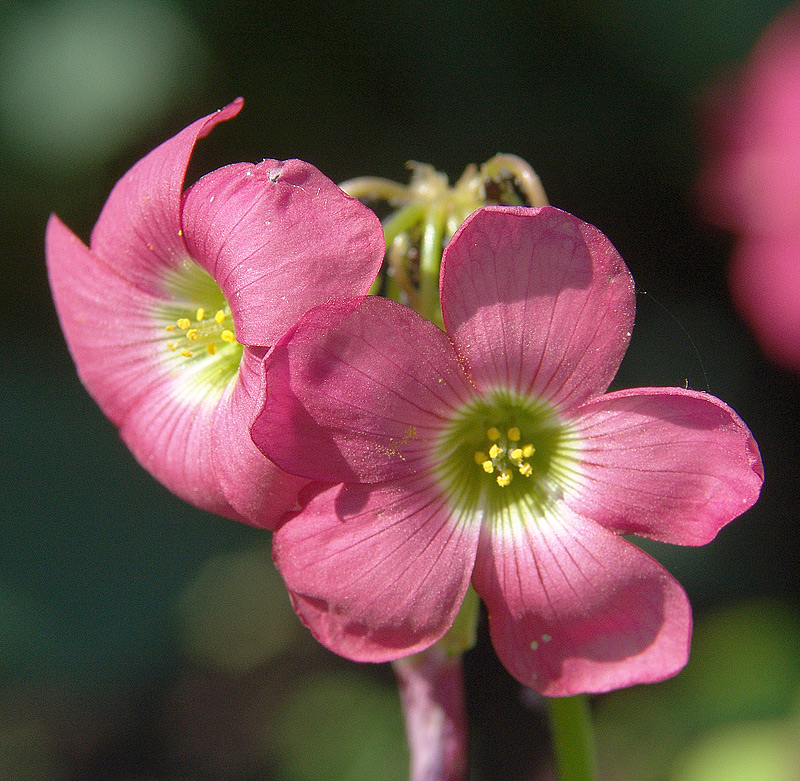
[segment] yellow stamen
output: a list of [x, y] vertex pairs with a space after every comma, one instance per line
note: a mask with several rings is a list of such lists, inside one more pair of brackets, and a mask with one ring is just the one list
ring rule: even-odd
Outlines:
[[523, 450], [520, 448], [515, 448], [509, 452], [509, 456], [512, 460], [517, 461], [521, 460], [523, 456]]
[[192, 328], [186, 331], [186, 337], [193, 341], [197, 341], [199, 334], [198, 328]]
[[486, 454], [481, 451], [476, 451], [474, 457], [476, 464], [481, 465], [487, 460]]
[[502, 454], [503, 450], [498, 445], [494, 444], [489, 448], [489, 456], [491, 459], [495, 459]]
[[177, 327], [183, 330], [189, 329], [191, 322], [189, 319], [184, 317], [177, 320]]
[[524, 461], [519, 467], [519, 473], [526, 477], [530, 477], [532, 473], [532, 468], [530, 464]]
[[177, 349], [177, 344], [172, 342], [168, 343], [167, 344], [167, 348], [171, 351], [176, 351]]
[[501, 435], [500, 430], [493, 426], [487, 430], [487, 438], [491, 441], [497, 441]]
[[226, 318], [225, 312], [221, 309], [216, 312], [214, 319], [218, 324], [222, 324]]
[[522, 449], [522, 454], [524, 458], [529, 458], [534, 454], [535, 450], [534, 446], [531, 444], [527, 444]]
[[507, 432], [508, 439], [513, 442], [518, 442], [521, 436], [520, 428], [516, 427], [510, 427]]
[[197, 309], [196, 316], [196, 322], [200, 322], [204, 319], [205, 315], [205, 309], [201, 307]]
[[481, 465], [486, 473], [491, 474], [494, 470], [494, 466], [492, 461], [487, 459]]
[[496, 477], [497, 484], [501, 487], [507, 487], [510, 483], [512, 479], [512, 474], [509, 470], [505, 469]]
[[206, 345], [206, 349], [209, 355], [214, 355], [216, 351], [217, 348], [215, 343], [209, 343]]
[[165, 330], [169, 332], [171, 332], [175, 330], [177, 326], [173, 324], [174, 325], [169, 325], [165, 326]]
[[233, 343], [235, 340], [235, 336], [233, 332], [226, 328], [220, 335], [222, 340], [228, 343]]
[[182, 350], [179, 354], [183, 357], [190, 358], [194, 355], [191, 351], [187, 350]]

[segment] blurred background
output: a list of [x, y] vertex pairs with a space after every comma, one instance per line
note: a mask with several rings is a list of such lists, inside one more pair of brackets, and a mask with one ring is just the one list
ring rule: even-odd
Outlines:
[[[696, 632], [691, 665], [674, 680], [595, 699], [601, 779], [627, 781], [798, 781], [800, 777], [800, 568], [796, 509], [800, 503], [800, 377], [769, 362], [731, 306], [725, 271], [734, 240], [702, 222], [692, 192], [699, 168], [698, 118], [708, 86], [741, 63], [761, 32], [786, 3], [769, 0], [549, 0], [541, 2], [373, 2], [249, 3], [233, 0], [3, 0], [0, 21], [0, 229], [2, 233], [0, 347], [0, 781], [65, 779], [402, 780], [407, 774], [402, 722], [390, 667], [345, 663], [315, 644], [295, 619], [269, 557], [269, 534], [196, 511], [176, 500], [139, 468], [77, 380], [49, 298], [42, 247], [46, 219], [54, 211], [85, 241], [114, 182], [139, 158], [192, 121], [243, 95], [245, 110], [198, 145], [188, 180], [230, 161], [300, 157], [338, 181], [367, 173], [405, 180], [408, 159], [431, 163], [455, 179], [466, 165], [502, 152], [521, 155], [538, 171], [552, 203], [596, 225], [612, 239], [633, 272], [640, 293], [633, 343], [614, 386], [675, 385], [710, 391], [732, 405], [750, 425], [762, 450], [767, 476], [761, 501], [704, 549], [646, 545], [685, 585], [696, 611]], [[511, 678], [495, 659], [483, 625], [479, 645], [465, 659], [475, 780], [549, 779], [552, 774], [543, 704]]]

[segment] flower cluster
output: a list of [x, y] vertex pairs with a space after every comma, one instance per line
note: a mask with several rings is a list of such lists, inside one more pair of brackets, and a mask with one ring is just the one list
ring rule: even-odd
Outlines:
[[635, 312], [632, 276], [613, 246], [597, 229], [553, 207], [490, 206], [476, 210], [451, 237], [441, 260], [439, 292], [443, 330], [402, 303], [366, 294], [381, 265], [385, 242], [376, 216], [309, 165], [295, 160], [232, 165], [210, 173], [184, 192], [185, 171], [196, 141], [239, 110], [239, 101], [196, 122], [138, 162], [112, 191], [86, 247], [54, 216], [47, 229], [47, 260], [56, 306], [81, 379], [142, 464], [175, 493], [207, 510], [274, 529], [274, 557], [298, 614], [324, 646], [357, 661], [389, 661], [426, 649], [445, 635], [474, 588], [487, 607], [493, 644], [507, 669], [523, 683], [549, 696], [601, 691], [673, 675], [687, 659], [692, 617], [686, 595], [667, 571], [622, 535], [635, 534], [678, 544], [701, 545], [756, 501], [763, 477], [758, 450], [748, 429], [730, 408], [710, 395], [674, 387], [607, 392], [629, 342]]

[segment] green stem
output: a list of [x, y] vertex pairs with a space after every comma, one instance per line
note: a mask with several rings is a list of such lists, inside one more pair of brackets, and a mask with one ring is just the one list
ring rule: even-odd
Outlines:
[[594, 740], [588, 699], [585, 694], [571, 697], [548, 699], [551, 729], [559, 781], [593, 781], [595, 777]]
[[383, 221], [383, 227], [387, 250], [396, 236], [403, 232], [408, 230], [421, 221], [425, 212], [425, 205], [418, 203], [411, 203], [397, 211]]
[[443, 239], [446, 220], [446, 214], [443, 206], [436, 204], [429, 209], [425, 219], [420, 251], [420, 298], [418, 310], [423, 316], [440, 326], [442, 325], [441, 305], [439, 299], [439, 277], [443, 248]]

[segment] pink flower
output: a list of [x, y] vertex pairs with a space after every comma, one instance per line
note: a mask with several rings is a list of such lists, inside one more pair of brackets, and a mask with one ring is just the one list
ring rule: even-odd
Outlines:
[[730, 272], [732, 294], [742, 314], [754, 330], [763, 348], [773, 359], [800, 371], [800, 9], [794, 6], [779, 16], [761, 37], [739, 81], [717, 88], [708, 124], [707, 159], [699, 183], [700, 204], [710, 219], [737, 233], [738, 239]]
[[50, 282], [62, 328], [83, 383], [141, 464], [174, 493], [203, 509], [270, 528], [295, 501], [298, 489], [307, 481], [281, 472], [256, 449], [248, 434], [259, 386], [260, 361], [269, 346], [308, 309], [336, 295], [364, 295], [378, 272], [385, 247], [378, 218], [307, 163], [296, 160], [231, 165], [212, 172], [183, 193], [185, 173], [196, 142], [241, 109], [241, 99], [222, 110], [198, 120], [140, 160], [114, 187], [92, 232], [89, 249], [54, 215], [47, 226], [46, 249]]
[[301, 493], [302, 508], [274, 534], [274, 558], [288, 586], [296, 611], [323, 645], [356, 661], [385, 661], [420, 651], [440, 639], [452, 623], [471, 582], [487, 606], [493, 643], [503, 663], [518, 680], [549, 696], [594, 692], [670, 677], [686, 663], [691, 626], [690, 607], [682, 588], [659, 564], [620, 535], [631, 533], [679, 544], [701, 545], [756, 501], [763, 480], [758, 449], [748, 429], [727, 405], [707, 394], [676, 388], [646, 388], [604, 394], [627, 348], [634, 318], [634, 288], [630, 274], [615, 249], [598, 230], [555, 208], [496, 207], [483, 208], [467, 219], [446, 248], [440, 273], [445, 332], [392, 300], [369, 298], [334, 303], [312, 310], [276, 344], [265, 361], [266, 401], [252, 428], [253, 440], [284, 469], [316, 481]]

